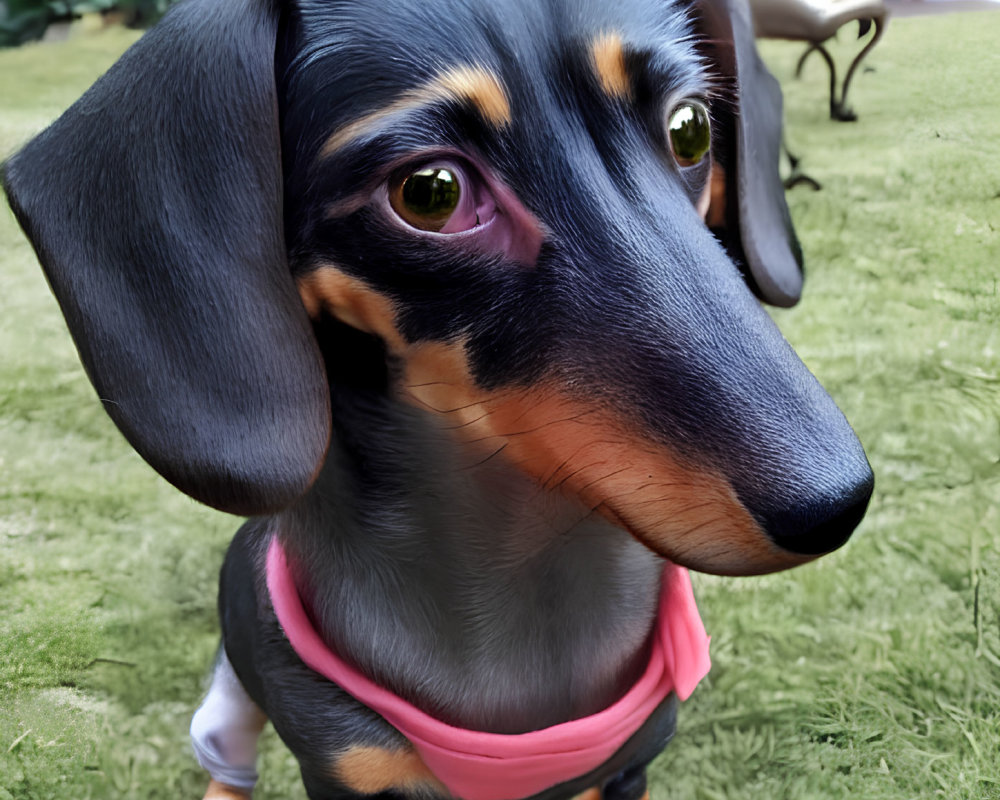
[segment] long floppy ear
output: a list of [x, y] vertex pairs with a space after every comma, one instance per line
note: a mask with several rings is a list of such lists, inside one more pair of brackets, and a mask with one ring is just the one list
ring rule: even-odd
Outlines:
[[273, 59], [278, 15], [268, 0], [187, 0], [172, 10], [69, 110], [7, 163], [3, 182], [17, 217], [34, 246], [67, 321], [83, 363], [108, 413], [140, 454], [168, 480], [193, 497], [219, 509], [243, 515], [263, 514], [285, 507], [309, 488], [325, 455], [330, 433], [329, 398], [324, 369], [307, 316], [288, 271], [282, 224], [282, 183]]
[[722, 173], [725, 177], [724, 218], [720, 236], [730, 256], [748, 268], [756, 293], [766, 302], [780, 306], [792, 306], [800, 299], [803, 279], [801, 250], [792, 225], [779, 172], [779, 164], [782, 141], [782, 97], [780, 87], [761, 60], [755, 46], [753, 25], [747, 0], [695, 0], [694, 11], [705, 54], [732, 92], [732, 106], [722, 109], [719, 156]]

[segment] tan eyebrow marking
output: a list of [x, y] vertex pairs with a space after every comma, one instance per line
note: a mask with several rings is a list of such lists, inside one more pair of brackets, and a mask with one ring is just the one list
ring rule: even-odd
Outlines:
[[620, 35], [616, 33], [604, 33], [594, 39], [591, 46], [591, 52], [595, 71], [603, 89], [611, 98], [628, 98], [631, 94], [631, 86], [625, 60], [624, 46]]
[[491, 71], [479, 65], [460, 65], [446, 70], [422, 86], [407, 92], [387, 106], [364, 116], [346, 125], [335, 132], [321, 150], [320, 159], [327, 158], [346, 144], [366, 134], [392, 115], [442, 101], [466, 102], [471, 104], [487, 123], [499, 127], [507, 125], [511, 122], [510, 105], [499, 78]]

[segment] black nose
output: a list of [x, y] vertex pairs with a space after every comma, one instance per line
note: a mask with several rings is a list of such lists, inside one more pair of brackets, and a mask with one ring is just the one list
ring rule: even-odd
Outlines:
[[842, 482], [840, 490], [833, 493], [826, 493], [763, 512], [759, 510], [755, 514], [762, 523], [768, 535], [778, 546], [792, 553], [811, 556], [826, 553], [836, 549], [845, 543], [864, 516], [873, 491], [874, 477], [866, 461], [864, 469], [849, 482]]

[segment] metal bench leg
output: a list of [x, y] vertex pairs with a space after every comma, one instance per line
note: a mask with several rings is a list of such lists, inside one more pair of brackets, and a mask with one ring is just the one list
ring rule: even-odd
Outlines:
[[808, 56], [815, 52], [819, 53], [827, 65], [830, 77], [829, 99], [831, 118], [838, 119], [836, 111], [838, 107], [837, 91], [838, 87], [835, 62], [829, 52], [821, 42], [813, 42], [808, 46], [806, 50], [800, 58], [796, 70], [796, 77], [800, 77], [803, 66]]
[[810, 43], [799, 59], [795, 72], [796, 78], [800, 77], [807, 58], [814, 52], [818, 52], [826, 62], [830, 75], [830, 86], [829, 99], [831, 119], [839, 121], [856, 121], [857, 116], [847, 104], [847, 94], [852, 80], [861, 62], [881, 39], [885, 25], [884, 17], [870, 20], [857, 20], [862, 27], [862, 35], [867, 32], [866, 23], [874, 26], [874, 32], [871, 38], [852, 61], [846, 74], [842, 87], [838, 87], [835, 63], [831, 55], [822, 42]]
[[783, 136], [782, 141], [782, 149], [784, 154], [788, 160], [790, 167], [790, 173], [783, 181], [784, 189], [789, 190], [800, 185], [805, 185], [818, 192], [821, 188], [821, 184], [813, 178], [799, 170], [800, 158], [796, 156], [790, 151]]
[[831, 116], [842, 121], [853, 121], [857, 118], [853, 111], [847, 106], [847, 94], [852, 79], [860, 63], [879, 41], [884, 31], [884, 19], [873, 19], [874, 33], [872, 37], [851, 63], [845, 78], [835, 114], [831, 106]]

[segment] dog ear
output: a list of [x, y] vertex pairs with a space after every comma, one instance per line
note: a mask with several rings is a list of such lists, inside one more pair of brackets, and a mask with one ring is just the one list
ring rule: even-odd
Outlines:
[[277, 14], [266, 0], [188, 0], [174, 8], [68, 111], [6, 163], [4, 184], [17, 217], [34, 246], [67, 321], [83, 363], [108, 413], [140, 454], [171, 483], [201, 502], [232, 513], [255, 516], [285, 507], [309, 488], [324, 457], [330, 434], [329, 396], [324, 368], [308, 318], [289, 273], [283, 235], [282, 186], [274, 60]]
[[694, 13], [704, 55], [719, 73], [724, 90], [731, 90], [731, 104], [722, 103], [716, 118], [722, 133], [717, 138], [717, 166], [721, 168], [723, 197], [716, 197], [712, 202], [723, 207], [709, 210], [722, 224], [717, 232], [731, 257], [748, 268], [755, 292], [766, 302], [780, 306], [793, 306], [800, 298], [803, 279], [801, 250], [788, 211], [779, 169], [782, 140], [782, 97], [779, 85], [759, 57], [754, 43], [754, 29], [747, 0], [695, 0]]

